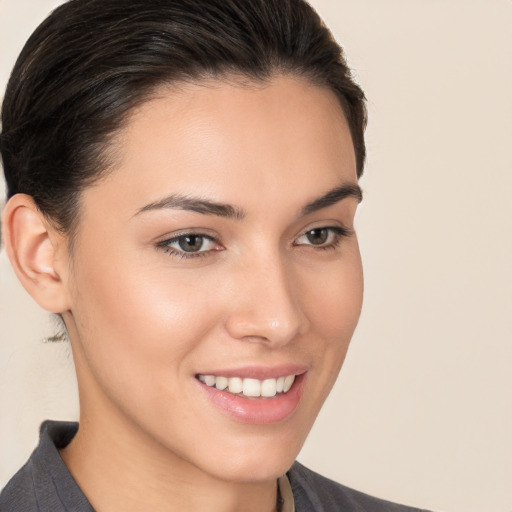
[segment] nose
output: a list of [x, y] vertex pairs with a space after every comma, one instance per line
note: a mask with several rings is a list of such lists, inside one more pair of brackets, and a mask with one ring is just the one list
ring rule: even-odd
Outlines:
[[278, 256], [272, 256], [251, 261], [245, 268], [238, 271], [232, 290], [234, 295], [232, 308], [226, 320], [226, 329], [232, 338], [248, 341], [264, 343], [275, 348], [283, 347], [307, 329], [307, 320], [302, 310], [297, 284], [294, 280], [293, 270], [285, 265]]

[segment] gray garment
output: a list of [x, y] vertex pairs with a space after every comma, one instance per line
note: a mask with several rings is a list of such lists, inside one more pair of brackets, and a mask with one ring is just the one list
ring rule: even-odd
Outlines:
[[[40, 442], [28, 461], [10, 481], [0, 495], [0, 512], [95, 512], [71, 475], [58, 453], [58, 449], [67, 445], [74, 436], [78, 428], [78, 423], [48, 421], [42, 424]], [[390, 503], [340, 485], [313, 472], [296, 462], [287, 474], [291, 484], [295, 502], [296, 512], [419, 512], [421, 510]]]

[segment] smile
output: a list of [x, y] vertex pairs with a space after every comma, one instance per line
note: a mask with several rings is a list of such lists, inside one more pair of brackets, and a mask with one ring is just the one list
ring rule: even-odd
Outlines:
[[223, 391], [227, 391], [233, 394], [241, 394], [247, 397], [265, 397], [269, 398], [273, 397], [277, 394], [287, 393], [292, 386], [295, 380], [295, 374], [262, 380], [252, 378], [228, 377], [198, 374], [197, 378], [209, 387], [214, 387], [219, 390]]

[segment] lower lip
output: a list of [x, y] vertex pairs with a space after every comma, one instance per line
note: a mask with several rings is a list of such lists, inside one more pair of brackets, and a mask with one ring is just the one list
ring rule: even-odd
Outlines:
[[290, 416], [299, 404], [303, 392], [305, 377], [305, 373], [295, 377], [293, 385], [288, 392], [278, 394], [270, 398], [252, 398], [234, 394], [211, 387], [199, 381], [197, 381], [212, 403], [228, 414], [241, 422], [255, 424], [266, 424], [275, 423], [283, 420]]

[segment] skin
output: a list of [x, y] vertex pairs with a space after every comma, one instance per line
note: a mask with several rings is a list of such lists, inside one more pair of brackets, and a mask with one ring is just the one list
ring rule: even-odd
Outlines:
[[[63, 315], [70, 337], [77, 373], [81, 405], [80, 428], [73, 442], [60, 454], [96, 511], [175, 510], [270, 511], [275, 509], [276, 478], [290, 468], [339, 372], [360, 313], [363, 285], [360, 255], [353, 225], [358, 200], [352, 196], [305, 214], [304, 207], [342, 184], [357, 184], [355, 159], [350, 132], [334, 93], [293, 77], [276, 77], [269, 82], [247, 86], [221, 81], [160, 90], [157, 96], [137, 109], [117, 137], [116, 162], [108, 176], [83, 192], [73, 255], [69, 254], [67, 240], [39, 216], [27, 196], [15, 196], [6, 207], [6, 244], [19, 278], [43, 307]], [[221, 368], [239, 368], [246, 365], [269, 366], [296, 363], [307, 368], [302, 397], [295, 411], [282, 421], [263, 425], [240, 422], [211, 403], [199, 385], [195, 374]], [[174, 193], [234, 206], [243, 216], [227, 217], [173, 208], [144, 208]], [[189, 232], [204, 233], [216, 241], [206, 243], [199, 257], [183, 258], [160, 242]], [[329, 231], [329, 242], [317, 247], [304, 235], [312, 229], [332, 226], [346, 228], [351, 234], [340, 237]]]

